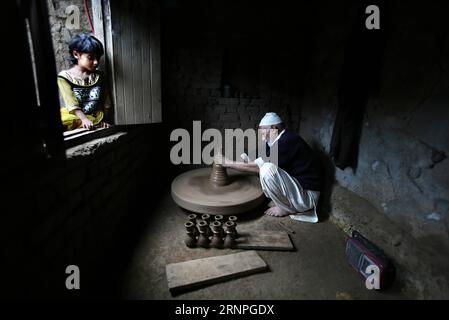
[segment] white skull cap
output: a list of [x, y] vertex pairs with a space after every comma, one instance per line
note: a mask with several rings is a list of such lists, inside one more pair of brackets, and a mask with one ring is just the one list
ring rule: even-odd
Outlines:
[[272, 125], [278, 124], [283, 122], [276, 112], [269, 112], [265, 114], [265, 115], [262, 119], [259, 124], [259, 126], [263, 126]]

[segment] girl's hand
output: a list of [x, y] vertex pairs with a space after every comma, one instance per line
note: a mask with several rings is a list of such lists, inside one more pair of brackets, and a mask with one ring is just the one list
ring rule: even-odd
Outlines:
[[90, 130], [94, 129], [94, 127], [93, 122], [88, 119], [89, 118], [83, 118], [85, 119], [81, 119], [82, 125], [82, 127], [87, 129]]
[[100, 124], [100, 127], [103, 128], [111, 128], [109, 127], [113, 126], [108, 123], [104, 121], [103, 120]]

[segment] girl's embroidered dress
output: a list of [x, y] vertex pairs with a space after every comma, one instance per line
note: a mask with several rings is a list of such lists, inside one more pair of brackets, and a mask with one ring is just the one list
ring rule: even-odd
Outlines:
[[97, 125], [104, 119], [105, 111], [111, 107], [110, 98], [108, 93], [104, 74], [100, 71], [95, 71], [85, 78], [76, 77], [67, 70], [59, 72], [57, 81], [60, 92], [65, 104], [61, 109], [61, 118], [65, 130], [72, 130], [82, 127], [82, 121], [72, 112], [77, 109], [81, 109], [88, 119], [92, 121], [94, 125]]

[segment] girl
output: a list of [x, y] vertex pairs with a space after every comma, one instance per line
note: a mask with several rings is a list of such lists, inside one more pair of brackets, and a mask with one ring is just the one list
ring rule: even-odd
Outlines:
[[97, 70], [99, 60], [104, 53], [103, 45], [98, 39], [93, 36], [86, 33], [80, 33], [70, 41], [69, 46], [70, 60], [73, 64], [72, 68], [59, 72], [57, 81], [60, 92], [66, 106], [61, 109], [61, 116], [63, 125], [65, 130], [72, 130], [78, 128], [85, 128], [91, 130], [97, 127], [107, 128], [112, 126], [106, 121], [110, 116], [111, 105], [109, 95], [107, 91], [105, 75], [101, 72]]

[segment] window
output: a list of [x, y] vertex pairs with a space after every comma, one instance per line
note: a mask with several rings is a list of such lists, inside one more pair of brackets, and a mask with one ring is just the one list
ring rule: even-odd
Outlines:
[[[157, 4], [143, 1], [123, 1], [93, 0], [88, 2], [95, 14], [93, 18], [97, 38], [101, 40], [105, 47], [105, 71], [110, 80], [116, 125], [129, 125], [161, 122], [160, 63], [159, 8]], [[17, 93], [10, 92], [21, 99], [21, 105], [26, 104], [21, 110], [26, 115], [20, 126], [20, 131], [16, 123], [10, 129], [4, 128], [5, 132], [13, 133], [12, 129], [18, 131], [15, 140], [10, 142], [11, 148], [29, 150], [26, 146], [45, 150], [46, 155], [51, 157], [64, 156], [68, 140], [73, 146], [78, 136], [83, 136], [82, 142], [86, 141], [86, 132], [74, 131], [64, 133], [61, 122], [59, 94], [56, 79], [57, 74], [55, 56], [52, 43], [48, 4], [57, 0], [16, 1], [10, 5], [15, 17], [18, 32], [11, 36], [11, 43], [17, 43], [17, 77], [11, 78], [11, 85], [17, 88]], [[95, 131], [91, 139], [106, 134]]]

